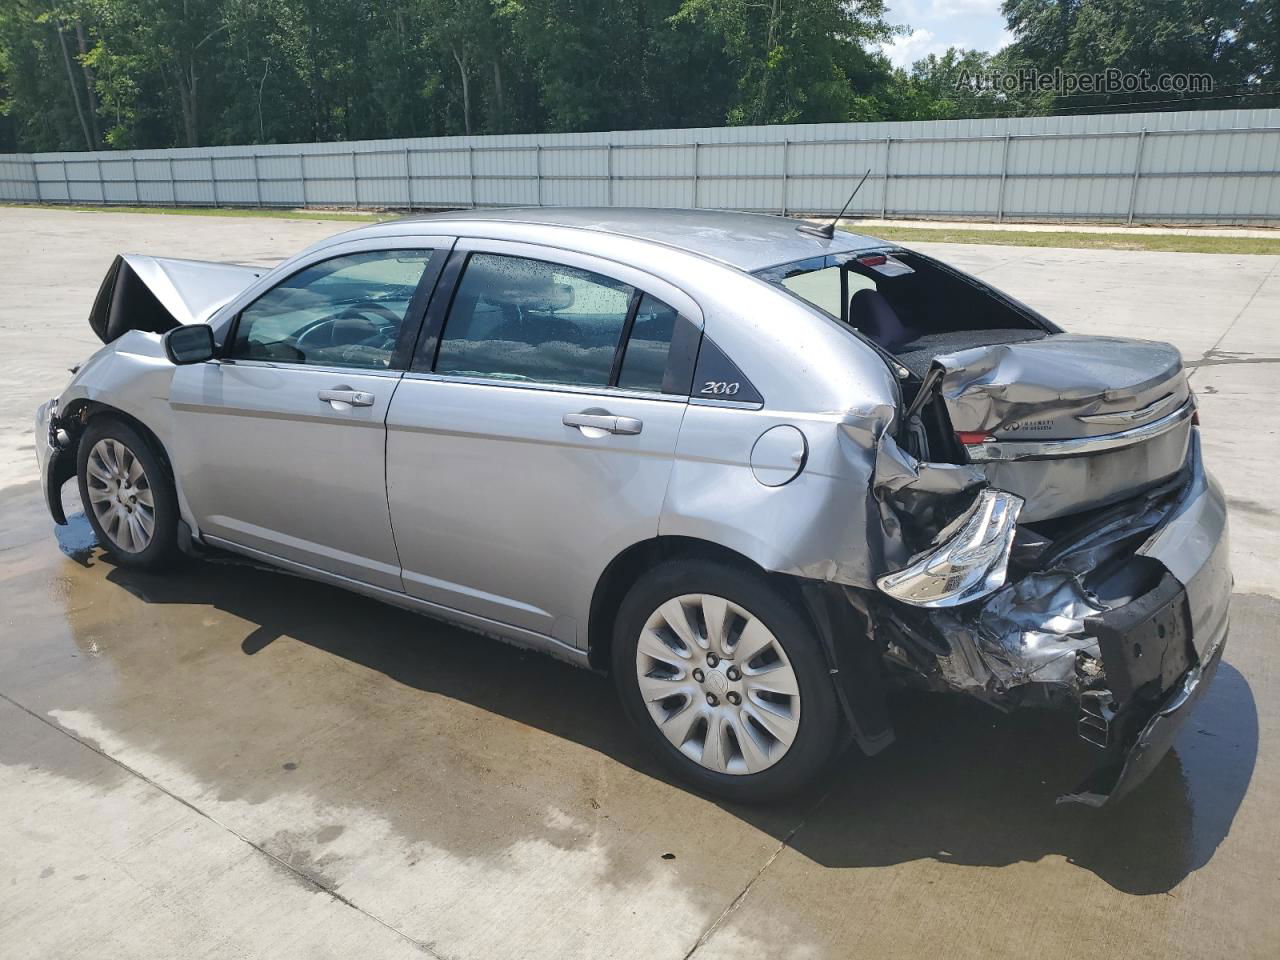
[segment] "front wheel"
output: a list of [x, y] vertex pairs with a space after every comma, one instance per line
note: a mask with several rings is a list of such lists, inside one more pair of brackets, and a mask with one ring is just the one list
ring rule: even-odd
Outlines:
[[170, 560], [176, 547], [178, 508], [172, 482], [153, 446], [128, 424], [113, 418], [96, 418], [91, 420], [80, 440], [78, 454], [78, 480], [82, 503], [101, 545], [122, 565], [148, 569], [159, 569]]
[[626, 712], [668, 768], [703, 791], [741, 802], [772, 800], [800, 790], [822, 770], [840, 739], [839, 718], [834, 690], [820, 645], [806, 617], [762, 575], [699, 560], [670, 561], [646, 573], [630, 590], [619, 611], [612, 651], [612, 671]]

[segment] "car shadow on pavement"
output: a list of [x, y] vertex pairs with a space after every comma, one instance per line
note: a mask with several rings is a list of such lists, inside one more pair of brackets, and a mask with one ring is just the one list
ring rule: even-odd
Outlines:
[[[1208, 861], [1227, 834], [1253, 774], [1258, 742], [1258, 720], [1250, 684], [1226, 661], [1213, 686], [1151, 778], [1123, 802], [1101, 810], [1055, 804], [1056, 797], [1074, 788], [1090, 764], [1089, 747], [1074, 736], [1072, 717], [1045, 711], [1021, 711], [1006, 715], [959, 697], [904, 693], [891, 701], [899, 740], [878, 756], [866, 759], [853, 749], [836, 761], [825, 781], [781, 810], [720, 804], [733, 815], [773, 835], [816, 863], [832, 868], [880, 866], [927, 858], [965, 865], [999, 866], [1059, 856], [1093, 873], [1118, 890], [1139, 895], [1166, 892]], [[606, 678], [334, 588], [236, 562], [186, 562], [176, 575], [156, 576], [116, 567], [105, 578], [150, 604], [208, 605], [251, 625], [240, 644], [243, 655], [253, 657], [284, 636], [321, 650], [412, 688], [456, 700], [588, 748], [681, 790], [653, 761], [627, 726]], [[1236, 616], [1236, 633], [1254, 623], [1259, 631], [1280, 610], [1262, 609]], [[1277, 605], [1267, 598], [1244, 597], [1244, 601]]]

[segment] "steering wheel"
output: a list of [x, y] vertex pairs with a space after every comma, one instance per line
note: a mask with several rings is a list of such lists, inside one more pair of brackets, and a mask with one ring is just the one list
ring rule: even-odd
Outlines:
[[[401, 316], [382, 304], [375, 301], [363, 301], [348, 306], [338, 314], [316, 322], [302, 333], [295, 342], [295, 347], [305, 354], [308, 349], [349, 345], [350, 342], [358, 342], [366, 337], [373, 337], [390, 327], [397, 327], [401, 321]], [[363, 320], [368, 326], [367, 334], [357, 340], [346, 343], [335, 343], [333, 339], [336, 325], [345, 320]], [[376, 323], [371, 317], [379, 318], [386, 322], [380, 324]]]
[[400, 315], [383, 304], [376, 301], [363, 301], [349, 306], [332, 319], [337, 320], [359, 317], [365, 317], [369, 314], [374, 314], [383, 317], [389, 324], [398, 325], [402, 319]]

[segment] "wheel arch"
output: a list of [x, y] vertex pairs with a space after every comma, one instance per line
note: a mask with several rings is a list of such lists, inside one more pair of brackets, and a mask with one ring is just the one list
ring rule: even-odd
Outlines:
[[174, 478], [174, 470], [165, 446], [156, 433], [145, 423], [137, 417], [119, 408], [98, 400], [85, 398], [72, 402], [62, 416], [63, 421], [70, 421], [79, 425], [74, 434], [69, 434], [72, 442], [70, 449], [78, 457], [78, 447], [83, 430], [95, 419], [104, 418], [119, 420], [140, 434], [147, 443], [151, 445], [172, 482]]
[[885, 699], [885, 685], [879, 669], [879, 657], [865, 633], [867, 622], [845, 596], [845, 589], [839, 585], [768, 571], [746, 556], [714, 542], [683, 536], [660, 536], [631, 545], [615, 557], [605, 568], [593, 592], [588, 629], [588, 659], [593, 670], [608, 672], [611, 659], [614, 620], [622, 600], [633, 581], [656, 564], [673, 559], [705, 559], [766, 577], [812, 626], [824, 650], [841, 709], [851, 735], [866, 755], [878, 753], [893, 742], [894, 734]]
[[601, 672], [608, 672], [610, 660], [614, 622], [620, 605], [632, 583], [647, 570], [659, 563], [674, 559], [704, 559], [760, 574], [785, 584], [782, 589], [791, 594], [795, 589], [790, 577], [770, 573], [741, 553], [714, 542], [691, 537], [667, 535], [655, 537], [632, 545], [621, 552], [608, 564], [596, 583], [591, 600], [588, 628], [588, 656], [591, 667]]

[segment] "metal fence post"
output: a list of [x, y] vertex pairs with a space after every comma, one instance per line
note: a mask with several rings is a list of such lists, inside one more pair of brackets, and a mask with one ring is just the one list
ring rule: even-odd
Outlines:
[[612, 207], [614, 203], [613, 162], [613, 146], [611, 142], [606, 145], [606, 170], [608, 206]]
[[64, 158], [61, 162], [61, 170], [64, 182], [64, 186], [66, 194], [66, 202], [70, 203], [72, 199], [71, 196], [70, 182], [68, 173], [66, 160]]
[[135, 194], [135, 204], [141, 205], [140, 189], [140, 185], [137, 174], [136, 158], [132, 156], [130, 158], [131, 176]]
[[693, 144], [692, 196], [692, 208], [698, 208], [699, 178], [700, 148], [699, 142], [695, 140]]
[[1140, 176], [1144, 145], [1147, 131], [1144, 127], [1139, 133], [1138, 144], [1131, 186], [1126, 224], [1132, 225], [1135, 212], [1137, 192]]
[[997, 222], [1003, 222], [1004, 208], [1005, 187], [1008, 169], [1008, 161], [1010, 145], [1010, 136], [1007, 132], [1004, 139], [1003, 153], [998, 195], [996, 216]]
[[34, 156], [30, 156], [29, 161], [31, 168], [32, 183], [34, 188], [36, 203], [42, 203], [42, 194], [38, 169]]
[[474, 146], [468, 144], [468, 167], [469, 189], [470, 205], [473, 209], [477, 207], [476, 194], [475, 166], [474, 159]]
[[409, 212], [413, 212], [412, 179], [410, 160], [410, 150], [406, 147], [404, 151], [405, 175], [406, 199], [406, 205]]
[[259, 161], [256, 151], [252, 156], [252, 165], [255, 193], [255, 201], [257, 207], [262, 207], [262, 188], [259, 170]]
[[[94, 156], [97, 174], [97, 178], [100, 191], [101, 204], [106, 204], [105, 185], [102, 168], [102, 162], [100, 157]], [[70, 184], [68, 181], [68, 196], [70, 199]]]
[[216, 165], [213, 155], [208, 158], [209, 162], [210, 178], [212, 194], [213, 204], [215, 208], [219, 207], [219, 200], [217, 186], [217, 180]]
[[784, 138], [783, 142], [782, 181], [781, 215], [785, 217], [788, 211], [789, 163], [789, 140]]
[[890, 162], [892, 137], [885, 137], [884, 171], [882, 195], [882, 202], [881, 219], [887, 218], [888, 207], [887, 203], [890, 185]]
[[357, 174], [357, 163], [356, 152], [353, 148], [350, 153], [351, 169], [351, 178], [352, 184], [354, 205], [356, 210], [360, 209], [359, 186], [359, 182]]
[[309, 205], [305, 164], [305, 154], [299, 153], [297, 157], [299, 164], [299, 173], [304, 209], [306, 209]]
[[540, 143], [535, 145], [535, 171], [536, 193], [537, 206], [541, 207], [543, 203], [542, 174], [542, 148]]
[[171, 199], [171, 205], [177, 207], [176, 180], [174, 170], [174, 160], [171, 154], [167, 158], [167, 162]]

